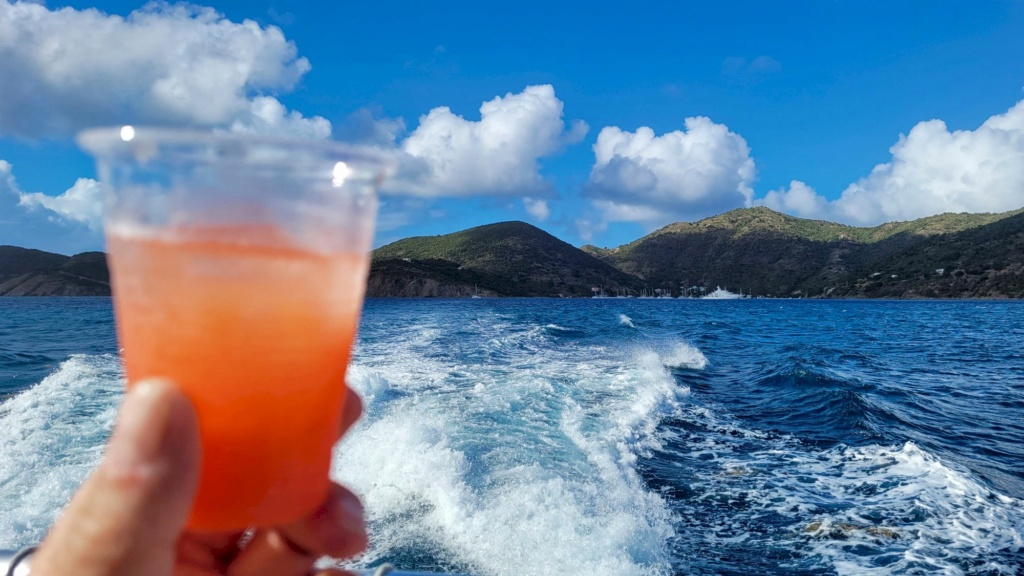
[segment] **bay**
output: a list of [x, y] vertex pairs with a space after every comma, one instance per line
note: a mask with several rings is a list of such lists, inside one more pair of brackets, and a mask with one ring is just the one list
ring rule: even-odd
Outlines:
[[[469, 571], [481, 574], [1015, 574], [1024, 567], [1024, 303], [985, 301], [903, 301], [544, 299], [370, 300], [366, 306], [348, 383], [364, 397], [366, 416], [336, 450], [334, 474], [364, 497], [374, 542], [360, 566], [389, 561], [407, 569]], [[40, 539], [61, 507], [98, 459], [121, 395], [122, 378], [109, 298], [0, 299], [0, 547], [18, 547]]]

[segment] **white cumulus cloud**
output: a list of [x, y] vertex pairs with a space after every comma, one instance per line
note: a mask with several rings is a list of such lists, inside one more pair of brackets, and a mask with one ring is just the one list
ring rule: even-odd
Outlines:
[[88, 179], [79, 179], [74, 186], [58, 197], [52, 197], [37, 193], [27, 193], [21, 190], [15, 179], [12, 164], [0, 159], [0, 245], [9, 244], [64, 253], [73, 253], [88, 249], [98, 249], [102, 244], [102, 237], [99, 231], [100, 200], [96, 182]]
[[58, 196], [50, 196], [39, 192], [31, 193], [18, 192], [19, 198], [19, 205], [31, 210], [40, 208], [64, 219], [84, 224], [92, 230], [97, 231], [101, 230], [103, 205], [101, 188], [97, 181], [87, 178], [79, 178], [72, 187]]
[[624, 131], [617, 127], [606, 127], [602, 129], [594, 146], [595, 160], [584, 192], [607, 221], [633, 221], [653, 227], [681, 219], [693, 219], [712, 215], [731, 209], [750, 205], [753, 195], [751, 187], [756, 171], [747, 142], [739, 135], [705, 117], [693, 117], [685, 119], [685, 131], [672, 131], [659, 136], [649, 127], [642, 127], [633, 132]]
[[537, 220], [542, 222], [547, 220], [550, 216], [550, 208], [547, 202], [543, 199], [523, 198], [524, 206], [528, 214]]
[[976, 129], [950, 131], [942, 120], [920, 122], [891, 148], [892, 160], [875, 167], [868, 176], [849, 186], [835, 203], [834, 209], [837, 215], [852, 223], [871, 224], [894, 220], [906, 220], [946, 212], [996, 212], [1014, 209], [1024, 205], [1024, 101], [1020, 101], [1004, 114], [992, 116]]
[[19, 190], [13, 175], [13, 167], [8, 161], [0, 159], [0, 200], [0, 206], [4, 207], [4, 212], [0, 214], [0, 223], [7, 224], [15, 222], [8, 219], [14, 215], [9, 213], [13, 207], [17, 202], [10, 203], [9, 200], [17, 198]]
[[754, 203], [765, 206], [774, 210], [806, 218], [825, 218], [829, 216], [829, 202], [804, 182], [797, 180], [793, 180], [788, 187], [768, 192], [764, 198]]
[[237, 129], [280, 132], [319, 137], [329, 134], [329, 123], [324, 118], [305, 118], [296, 112], [289, 112], [267, 92], [290, 90], [310, 68], [308, 60], [298, 57], [296, 46], [275, 26], [262, 27], [251, 19], [235, 24], [212, 9], [186, 4], [151, 3], [125, 17], [106, 14], [97, 10], [50, 9], [40, 4], [0, 0], [0, 76], [4, 83], [0, 95], [0, 133], [30, 137], [66, 135], [87, 126], [128, 123], [179, 124], [205, 126], [233, 126]]
[[992, 116], [976, 129], [950, 131], [942, 120], [921, 121], [890, 148], [892, 156], [889, 162], [875, 166], [869, 175], [848, 186], [839, 198], [830, 202], [801, 181], [793, 181], [788, 189], [772, 191], [755, 203], [799, 216], [822, 218], [858, 225], [876, 225], [883, 222], [914, 219], [947, 212], [1001, 212], [1024, 207], [1024, 100], [1003, 114]]
[[300, 113], [296, 111], [290, 111], [274, 97], [260, 96], [254, 98], [249, 105], [249, 113], [232, 123], [231, 128], [233, 132], [285, 135], [302, 138], [315, 139], [326, 139], [330, 138], [332, 131], [331, 123], [323, 117], [316, 116], [311, 118], [306, 118]]
[[454, 113], [447, 107], [438, 107], [421, 117], [415, 130], [400, 143], [403, 159], [398, 175], [386, 188], [390, 191], [428, 196], [527, 195], [547, 192], [551, 187], [539, 173], [539, 160], [560, 150], [564, 145], [579, 141], [587, 131], [586, 123], [576, 121], [568, 130], [563, 120], [563, 102], [556, 97], [552, 85], [527, 86], [521, 93], [510, 93], [483, 103], [480, 108], [480, 120], [468, 120]]
[[377, 118], [371, 108], [360, 108], [348, 116], [346, 120], [335, 127], [335, 131], [339, 138], [343, 140], [388, 149], [397, 147], [397, 143], [401, 136], [405, 134], [407, 130], [404, 120], [400, 118]]

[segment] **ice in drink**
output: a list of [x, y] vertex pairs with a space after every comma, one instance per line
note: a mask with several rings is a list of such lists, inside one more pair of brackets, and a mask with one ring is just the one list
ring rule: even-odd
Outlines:
[[188, 522], [191, 529], [207, 531], [237, 529], [252, 525], [266, 526], [294, 520], [318, 506], [327, 491], [331, 449], [337, 439], [344, 392], [344, 376], [359, 315], [368, 265], [368, 255], [342, 252], [320, 253], [292, 246], [281, 232], [266, 227], [161, 231], [157, 236], [116, 229], [107, 230], [117, 323], [129, 385], [149, 376], [173, 379], [197, 409], [202, 441], [202, 465], [199, 493]]

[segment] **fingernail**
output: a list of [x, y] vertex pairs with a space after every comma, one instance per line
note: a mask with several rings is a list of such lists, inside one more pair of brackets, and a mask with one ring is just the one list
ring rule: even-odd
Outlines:
[[170, 383], [159, 380], [144, 380], [132, 386], [125, 398], [120, 410], [117, 422], [103, 463], [111, 472], [132, 473], [145, 473], [144, 467], [158, 460], [167, 422], [166, 415], [160, 412], [167, 412], [165, 399]]
[[357, 497], [349, 496], [341, 499], [339, 503], [341, 508], [342, 513], [339, 519], [346, 528], [362, 530], [364, 525], [364, 509]]

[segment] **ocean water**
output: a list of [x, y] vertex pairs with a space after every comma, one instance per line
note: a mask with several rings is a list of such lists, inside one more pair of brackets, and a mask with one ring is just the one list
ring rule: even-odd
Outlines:
[[[374, 542], [358, 566], [389, 561], [407, 569], [470, 572], [483, 575], [582, 574], [1024, 574], [1024, 302], [980, 302], [564, 300], [372, 300], [367, 303], [348, 383], [364, 397], [366, 416], [336, 449], [334, 474], [364, 497]], [[23, 546], [41, 538], [67, 499], [97, 461], [121, 396], [122, 377], [108, 299], [0, 299], [0, 549]]]

